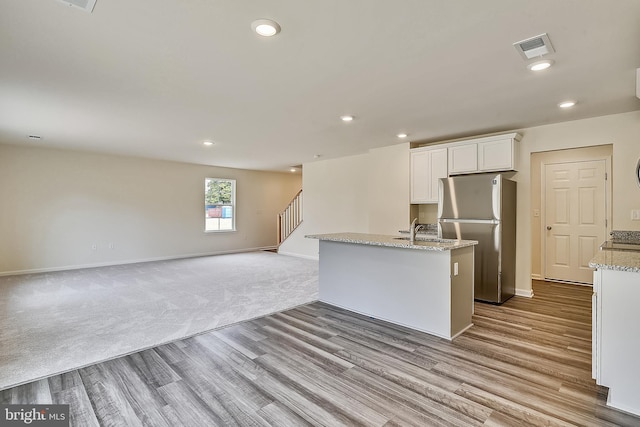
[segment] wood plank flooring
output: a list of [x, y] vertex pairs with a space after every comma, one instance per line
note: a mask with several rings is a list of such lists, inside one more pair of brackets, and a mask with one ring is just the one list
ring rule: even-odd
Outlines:
[[0, 403], [70, 403], [71, 426], [303, 426], [307, 425], [424, 426], [567, 426], [640, 426], [640, 419], [605, 406], [607, 389], [596, 386], [591, 377], [591, 288], [534, 281], [534, 299], [515, 297], [501, 306], [475, 303], [474, 326], [452, 342], [318, 303], [236, 325], [0, 392]]

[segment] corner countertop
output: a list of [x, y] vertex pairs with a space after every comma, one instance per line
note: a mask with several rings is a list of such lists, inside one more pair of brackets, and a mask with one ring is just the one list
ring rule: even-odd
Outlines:
[[593, 268], [611, 270], [624, 271], [640, 273], [640, 252], [613, 250], [600, 250], [593, 259], [589, 262], [589, 266]]
[[448, 251], [476, 245], [479, 242], [471, 240], [465, 240], [443, 239], [435, 237], [429, 237], [417, 236], [412, 244], [406, 236], [397, 236], [361, 233], [333, 233], [329, 234], [308, 235], [304, 237], [328, 241], [367, 245], [431, 251]]

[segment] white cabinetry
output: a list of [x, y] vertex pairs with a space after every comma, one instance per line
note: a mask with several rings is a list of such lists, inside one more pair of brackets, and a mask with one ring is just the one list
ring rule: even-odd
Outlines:
[[424, 147], [420, 148], [412, 149], [410, 155], [410, 173], [411, 179], [410, 184], [411, 204], [438, 203], [438, 179], [447, 177], [447, 148], [436, 148]]
[[594, 272], [593, 341], [593, 374], [597, 384], [609, 387], [607, 404], [611, 406], [633, 414], [640, 415], [640, 364], [637, 359], [640, 352], [640, 340], [636, 326], [640, 324], [640, 312], [637, 306], [640, 299], [640, 273], [636, 272], [604, 269], [599, 269]]
[[493, 141], [484, 142], [478, 144], [478, 168], [481, 170], [491, 171], [508, 170], [515, 170], [514, 145], [514, 139], [510, 138]]
[[[320, 240], [319, 247], [319, 301], [371, 317], [451, 340], [472, 326], [473, 298], [474, 247], [465, 247], [453, 250], [434, 251]], [[457, 264], [459, 274], [454, 276], [452, 272]]]
[[470, 144], [454, 145], [448, 149], [448, 154], [449, 172], [452, 174], [456, 174], [473, 173], [478, 171], [478, 144], [474, 143]]
[[520, 135], [516, 133], [500, 135], [475, 139], [448, 144], [448, 171], [450, 175], [484, 172], [505, 171], [517, 170], [517, 143], [520, 139]]

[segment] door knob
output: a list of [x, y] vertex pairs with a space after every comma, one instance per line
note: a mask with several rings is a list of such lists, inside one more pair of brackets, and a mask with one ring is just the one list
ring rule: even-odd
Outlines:
[[551, 226], [547, 226], [546, 228], [547, 230], [551, 230], [553, 228]]

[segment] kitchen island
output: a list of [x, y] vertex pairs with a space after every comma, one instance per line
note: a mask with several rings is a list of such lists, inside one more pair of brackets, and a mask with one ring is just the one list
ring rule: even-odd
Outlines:
[[474, 279], [474, 247], [477, 241], [430, 238], [417, 238], [412, 242], [408, 237], [355, 233], [336, 233], [332, 234], [309, 235], [305, 237], [319, 239], [319, 297], [320, 301], [352, 311], [451, 340], [472, 326]]
[[640, 337], [636, 328], [640, 323], [640, 311], [637, 306], [640, 299], [640, 252], [624, 250], [600, 250], [590, 262], [590, 267], [595, 268], [594, 277], [594, 288], [592, 310], [593, 321], [592, 346], [592, 361], [593, 376], [597, 384], [609, 387], [607, 404], [611, 406], [636, 415], [640, 415], [640, 364], [637, 359], [640, 352]]

